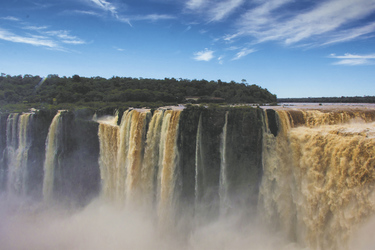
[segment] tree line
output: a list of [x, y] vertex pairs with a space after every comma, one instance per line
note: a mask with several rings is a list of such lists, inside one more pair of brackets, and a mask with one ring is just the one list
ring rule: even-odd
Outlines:
[[276, 95], [272, 94], [268, 90], [254, 84], [249, 86], [247, 83], [226, 82], [219, 80], [215, 81], [179, 79], [171, 78], [157, 79], [122, 77], [115, 76], [109, 79], [98, 77], [82, 77], [78, 75], [74, 75], [71, 77], [60, 77], [57, 75], [49, 75], [44, 78], [39, 76], [27, 75], [12, 76], [3, 74], [0, 77], [0, 105], [23, 103], [71, 104], [95, 102], [100, 103], [152, 102], [156, 102], [166, 104], [186, 103], [187, 102], [198, 103], [207, 102], [230, 103], [269, 103], [276, 102]]

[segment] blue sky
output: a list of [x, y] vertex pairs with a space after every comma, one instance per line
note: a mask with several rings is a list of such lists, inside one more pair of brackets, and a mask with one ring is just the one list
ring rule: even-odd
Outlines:
[[154, 78], [172, 78], [217, 80], [241, 82], [243, 78], [250, 84], [256, 84], [271, 91], [279, 97], [361, 96], [366, 95], [375, 95], [375, 0], [180, 0], [6, 0], [0, 2], [0, 72], [12, 75], [27, 74], [46, 76], [51, 73], [69, 77], [75, 74], [88, 77], [100, 76], [108, 78], [115, 76]]

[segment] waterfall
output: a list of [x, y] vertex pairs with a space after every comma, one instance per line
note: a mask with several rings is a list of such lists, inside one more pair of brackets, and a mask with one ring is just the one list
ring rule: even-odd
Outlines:
[[[60, 111], [54, 116], [46, 112], [0, 114], [0, 150], [4, 154], [0, 158], [0, 186], [18, 199], [43, 195], [44, 201], [71, 205], [73, 198], [82, 201], [80, 211], [73, 217], [74, 223], [93, 220], [97, 203], [114, 205], [122, 214], [116, 221], [131, 225], [129, 232], [145, 222], [158, 226], [149, 228], [150, 232], [154, 230], [165, 238], [171, 233], [182, 241], [181, 248], [198, 248], [210, 238], [214, 244], [202, 245], [208, 248], [234, 246], [247, 247], [262, 232], [266, 231], [267, 242], [277, 241], [268, 246], [262, 245], [259, 249], [291, 248], [296, 249], [348, 249], [354, 236], [375, 213], [375, 109], [324, 109], [316, 110], [276, 107], [272, 109], [222, 107], [211, 109], [193, 106], [182, 111], [173, 109], [130, 109], [123, 112], [120, 124], [117, 112], [114, 116], [96, 117], [89, 121], [82, 119], [71, 112]], [[97, 195], [101, 202], [94, 202], [84, 208]], [[141, 223], [131, 220], [141, 214]], [[43, 183], [43, 188], [37, 188], [38, 183]], [[210, 237], [212, 233], [220, 237]]]
[[198, 208], [199, 203], [201, 200], [203, 185], [204, 172], [203, 165], [203, 161], [202, 156], [203, 158], [202, 139], [202, 112], [199, 117], [197, 132], [196, 136], [195, 159], [195, 205], [197, 210]]
[[14, 170], [12, 166], [15, 166], [16, 158], [16, 152], [18, 145], [18, 122], [19, 114], [17, 113], [11, 113], [13, 114], [9, 114], [7, 119], [6, 126], [6, 148], [4, 153], [5, 157], [5, 161], [7, 177], [8, 182], [7, 183], [7, 190], [11, 189], [11, 185], [9, 179], [13, 174]]
[[374, 134], [375, 130], [375, 124], [341, 124], [308, 128], [304, 127], [299, 127], [290, 131], [289, 137], [292, 154], [296, 189], [295, 194], [298, 190], [298, 199], [295, 203], [298, 219], [301, 225], [296, 229], [303, 228], [304, 232], [304, 239], [308, 245], [314, 248], [329, 249], [341, 249], [345, 247], [351, 233], [357, 228], [359, 224], [375, 212], [373, 193], [375, 186], [375, 157], [373, 153], [375, 148]]
[[99, 119], [100, 157], [99, 161], [100, 163], [102, 183], [102, 191], [104, 196], [116, 201], [121, 204], [125, 201], [129, 205], [144, 203], [151, 205], [154, 195], [154, 189], [156, 188], [157, 199], [160, 207], [168, 207], [167, 202], [173, 198], [175, 175], [174, 171], [177, 152], [176, 147], [176, 139], [178, 128], [178, 120], [180, 112], [169, 110], [166, 111], [160, 110], [155, 111], [152, 117], [150, 111], [129, 110], [124, 112], [120, 126], [115, 122], [105, 122]]
[[100, 124], [98, 133], [100, 140], [100, 164], [102, 180], [102, 189], [103, 195], [120, 204], [123, 204], [125, 200], [130, 204], [137, 198], [141, 188], [141, 171], [145, 144], [146, 126], [148, 122], [150, 113], [148, 112], [140, 112], [136, 110], [129, 110], [124, 112], [120, 125], [117, 125], [117, 117], [112, 120], [98, 120]]
[[119, 190], [119, 183], [124, 176], [119, 177], [120, 172], [116, 168], [117, 164], [118, 150], [119, 126], [118, 128], [117, 123], [118, 116], [117, 115], [112, 118], [100, 120], [99, 123], [98, 134], [100, 145], [100, 153], [99, 160], [100, 170], [100, 174], [102, 182], [102, 186], [101, 191], [103, 196], [113, 201], [116, 200], [116, 197], [120, 191]]
[[33, 114], [29, 113], [30, 114], [22, 114], [19, 119], [19, 144], [17, 152], [17, 163], [19, 183], [21, 185], [20, 189], [23, 195], [24, 194], [25, 196], [27, 189], [27, 180], [28, 172], [27, 174], [28, 168], [27, 170], [28, 156], [28, 152], [30, 148], [32, 140], [31, 134], [32, 124], [32, 120]]
[[[174, 195], [175, 173], [177, 154], [176, 144], [180, 111], [166, 110], [168, 111], [157, 110], [150, 120], [150, 112], [134, 110], [124, 111], [120, 127], [114, 119], [110, 122], [99, 119], [100, 158], [99, 158], [102, 182], [102, 192], [104, 196], [121, 203], [125, 200], [127, 204], [140, 203], [142, 198], [137, 202], [138, 197], [143, 197], [145, 202], [151, 204], [154, 191], [150, 189], [156, 186], [158, 205], [159, 209], [164, 211], [170, 209]], [[157, 172], [157, 178], [154, 177]]]
[[162, 124], [164, 116], [164, 110], [156, 110], [153, 115], [148, 128], [147, 137], [143, 162], [141, 172], [142, 195], [144, 199], [144, 203], [149, 205], [153, 203], [156, 195], [155, 189], [157, 185], [157, 175], [159, 168], [159, 156], [161, 136]]
[[16, 157], [16, 151], [18, 147], [18, 124], [19, 114], [17, 113], [13, 113], [9, 115], [7, 119], [6, 130], [6, 155], [8, 170], [8, 179], [9, 177], [9, 166], [13, 166], [15, 165]]
[[6, 152], [5, 147], [6, 149], [6, 126], [4, 126], [4, 120], [6, 123], [6, 119], [0, 114], [0, 191], [4, 191], [2, 190], [5, 189], [6, 179], [6, 170], [5, 161], [6, 157], [5, 156]]
[[118, 169], [114, 170], [117, 172], [117, 177], [115, 181], [116, 183], [116, 199], [122, 204], [125, 200], [126, 187], [125, 185], [127, 177], [127, 172], [129, 164], [128, 158], [129, 154], [130, 137], [131, 131], [132, 117], [135, 111], [133, 110], [126, 110], [123, 114], [119, 129], [117, 141], [118, 146], [117, 159], [116, 163], [113, 165]]
[[[7, 141], [6, 143], [9, 150], [7, 151], [12, 154], [13, 154], [17, 148], [18, 146], [18, 120], [20, 115], [17, 113], [11, 113], [13, 114], [9, 114], [7, 121], [6, 132], [7, 133], [6, 140]], [[9, 157], [11, 156], [10, 154]]]
[[[27, 190], [27, 172], [28, 152], [31, 145], [31, 136], [32, 120], [33, 114], [29, 113], [24, 114], [20, 115], [11, 114], [8, 119], [10, 119], [8, 128], [13, 132], [9, 133], [12, 137], [7, 140], [11, 143], [9, 144], [8, 159], [10, 159], [8, 165], [8, 193], [13, 194], [20, 194], [25, 195]], [[14, 122], [18, 119], [18, 123]]]
[[18, 141], [19, 143], [18, 137], [19, 113], [13, 113], [8, 115], [6, 126], [6, 148], [5, 153], [6, 161], [5, 163], [7, 167], [7, 188], [8, 192], [13, 193], [17, 190], [16, 178], [17, 174], [16, 175], [17, 166], [16, 168]]
[[174, 199], [175, 192], [176, 172], [175, 172], [177, 161], [177, 157], [178, 155], [176, 141], [177, 143], [178, 128], [181, 111], [167, 110], [163, 119], [161, 137], [161, 146], [159, 163], [158, 186], [159, 186], [158, 209], [159, 219], [163, 221], [168, 224], [170, 224], [165, 221], [172, 219]]
[[227, 111], [225, 114], [225, 122], [223, 127], [223, 131], [221, 135], [220, 152], [221, 157], [220, 176], [220, 188], [219, 192], [220, 198], [220, 211], [222, 215], [225, 215], [227, 211], [227, 208], [230, 206], [228, 198], [228, 191], [227, 164], [226, 154], [227, 142], [228, 117], [229, 112]]
[[129, 144], [128, 157], [127, 155], [128, 161], [126, 180], [126, 193], [127, 203], [132, 202], [139, 202], [135, 201], [139, 196], [140, 191], [141, 187], [141, 170], [143, 159], [144, 148], [146, 131], [146, 123], [148, 122], [150, 113], [148, 112], [139, 112], [133, 111], [133, 112], [130, 130]]
[[45, 158], [44, 167], [43, 190], [43, 195], [44, 201], [48, 202], [53, 199], [54, 183], [54, 175], [55, 167], [58, 162], [58, 151], [61, 146], [62, 140], [61, 136], [62, 132], [62, 111], [58, 111], [51, 123], [48, 133], [46, 141]]
[[259, 192], [259, 200], [260, 206], [259, 212], [264, 218], [264, 222], [271, 224], [271, 227], [276, 228], [288, 238], [296, 241], [300, 232], [295, 231], [295, 219], [296, 211], [292, 198], [293, 190], [295, 186], [292, 171], [293, 169], [290, 156], [291, 154], [288, 142], [288, 131], [290, 128], [290, 123], [288, 115], [285, 111], [277, 111], [277, 122], [279, 126], [279, 130], [276, 137], [269, 131], [266, 131], [263, 135], [263, 173], [262, 180]]
[[276, 137], [265, 129], [263, 144], [263, 164], [264, 172], [260, 189], [259, 212], [267, 223], [281, 232], [290, 240], [298, 242], [302, 246], [311, 247], [315, 249], [340, 249], [345, 248], [352, 232], [367, 218], [375, 212], [372, 194], [375, 187], [374, 153], [375, 143], [374, 138], [375, 130], [374, 117], [360, 114], [353, 112], [347, 113], [312, 111], [302, 111], [300, 116], [297, 111], [291, 111], [277, 110], [277, 118], [279, 131]]

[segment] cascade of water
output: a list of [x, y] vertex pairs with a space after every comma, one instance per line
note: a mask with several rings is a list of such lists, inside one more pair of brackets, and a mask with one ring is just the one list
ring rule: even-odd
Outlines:
[[367, 124], [343, 124], [310, 128], [300, 127], [293, 129], [289, 132], [289, 137], [292, 154], [296, 189], [294, 201], [297, 213], [297, 218], [300, 224], [296, 230], [305, 230], [304, 240], [310, 247], [322, 249], [341, 249], [345, 247], [350, 236], [360, 223], [375, 213], [373, 194], [375, 186], [375, 157], [374, 153], [375, 143], [374, 137], [375, 131], [375, 123]]
[[61, 134], [62, 136], [62, 111], [58, 111], [51, 123], [48, 133], [46, 141], [46, 152], [44, 166], [43, 192], [43, 197], [46, 202], [50, 201], [53, 197], [54, 179], [54, 171], [58, 152], [60, 145], [62, 142]]
[[117, 141], [118, 145], [117, 160], [115, 165], [112, 165], [117, 168], [116, 170], [117, 174], [116, 183], [116, 200], [121, 204], [123, 204], [125, 200], [125, 196], [126, 188], [125, 183], [127, 176], [127, 171], [129, 163], [128, 158], [129, 147], [131, 134], [131, 127], [132, 117], [134, 113], [134, 110], [126, 110], [123, 114], [120, 125], [119, 130]]
[[[124, 112], [120, 126], [111, 119], [98, 120], [99, 124], [99, 129], [98, 133], [100, 144], [100, 155], [99, 160], [102, 182], [102, 195], [112, 200], [122, 203], [125, 197], [128, 204], [133, 204], [136, 198], [147, 200], [150, 205], [155, 186], [157, 190], [157, 198], [159, 210], [165, 217], [172, 206], [172, 202], [174, 194], [176, 161], [177, 155], [177, 148], [176, 144], [180, 111], [166, 110], [168, 111], [157, 110], [152, 118], [146, 135], [147, 125], [150, 119], [150, 111], [129, 110]], [[157, 170], [157, 184], [155, 184], [155, 174]]]
[[133, 203], [136, 198], [138, 199], [142, 184], [141, 172], [145, 142], [146, 128], [151, 114], [149, 111], [127, 110], [123, 114], [120, 126], [117, 126], [117, 121], [108, 122], [108, 120], [97, 120], [100, 124], [98, 133], [100, 141], [100, 160], [101, 176], [103, 181], [102, 186], [103, 195], [120, 204], [124, 204], [125, 198], [128, 204]]
[[165, 152], [165, 148], [167, 135], [167, 131], [170, 121], [171, 113], [169, 112], [165, 112], [162, 122], [161, 130], [160, 135], [159, 155], [158, 160], [158, 165], [157, 184], [157, 200], [160, 205], [161, 195], [162, 183], [161, 176], [162, 178], [163, 162]]
[[228, 117], [229, 111], [227, 111], [225, 115], [225, 122], [223, 127], [223, 131], [221, 135], [220, 154], [221, 158], [220, 175], [219, 191], [220, 201], [220, 211], [222, 215], [225, 215], [229, 206], [230, 206], [228, 198], [228, 190], [227, 169], [227, 161], [226, 157], [227, 137]]
[[0, 117], [0, 190], [1, 192], [4, 188], [5, 183], [6, 179], [6, 168], [4, 160], [6, 151], [5, 149], [6, 147], [6, 127], [3, 122], [5, 120], [1, 114]]
[[156, 185], [156, 180], [159, 167], [158, 165], [159, 159], [159, 154], [161, 137], [161, 133], [162, 125], [164, 114], [164, 110], [156, 110], [154, 113], [149, 125], [149, 128], [147, 134], [146, 144], [143, 163], [142, 165], [141, 174], [142, 195], [144, 199], [144, 204], [151, 204], [154, 198]]
[[159, 194], [158, 198], [159, 203], [158, 208], [159, 219], [165, 222], [173, 218], [173, 209], [176, 175], [175, 171], [176, 167], [178, 153], [176, 144], [177, 140], [179, 120], [181, 111], [167, 110], [163, 119], [161, 134], [161, 149], [159, 155], [159, 165], [158, 184]]
[[111, 200], [116, 200], [116, 195], [118, 188], [116, 184], [118, 183], [117, 178], [119, 173], [116, 170], [118, 151], [118, 146], [119, 128], [117, 125], [117, 117], [109, 119], [99, 122], [98, 135], [99, 139], [100, 151], [99, 159], [100, 173], [102, 182], [102, 186], [101, 190], [103, 196]]
[[363, 110], [359, 111], [351, 110], [328, 110], [330, 111], [324, 110], [288, 110], [288, 114], [290, 118], [291, 126], [296, 127], [303, 125], [309, 127], [314, 127], [324, 125], [331, 125], [352, 122], [354, 121], [359, 122], [370, 122], [375, 121], [375, 114], [369, 110]]
[[13, 177], [15, 174], [15, 169], [17, 152], [18, 144], [18, 126], [19, 114], [17, 113], [12, 113], [8, 115], [6, 127], [6, 150], [5, 156], [6, 154], [6, 160], [5, 164], [7, 167], [7, 188], [8, 192], [12, 192], [13, 191], [12, 186], [14, 183], [9, 179], [14, 179]]
[[203, 164], [202, 159], [203, 155], [202, 148], [202, 140], [201, 142], [202, 134], [202, 112], [199, 117], [198, 126], [196, 137], [196, 141], [195, 162], [195, 202], [196, 210], [202, 196], [201, 192], [203, 191], [202, 189], [204, 175], [203, 177]]
[[149, 119], [150, 112], [139, 112], [134, 110], [133, 112], [130, 130], [129, 145], [128, 154], [127, 156], [128, 162], [126, 180], [126, 194], [127, 204], [134, 203], [139, 194], [141, 187], [141, 170], [143, 157], [143, 153], [145, 141], [146, 129], [146, 125]]
[[[271, 224], [270, 227], [279, 229], [288, 238], [292, 240], [297, 240], [299, 232], [296, 232], [295, 227], [295, 216], [296, 212], [292, 195], [294, 186], [294, 180], [292, 172], [292, 164], [290, 156], [291, 154], [287, 136], [290, 128], [290, 123], [288, 113], [284, 111], [278, 111], [276, 116], [279, 129], [276, 138], [268, 129], [264, 128], [263, 139], [263, 174], [259, 192], [259, 196], [258, 211], [266, 224]], [[267, 113], [264, 114], [267, 118]]]
[[268, 131], [264, 132], [263, 168], [264, 172], [260, 189], [259, 201], [259, 213], [275, 228], [284, 233], [289, 240], [298, 242], [301, 246], [310, 247], [314, 249], [341, 249], [347, 247], [347, 243], [354, 230], [367, 218], [375, 213], [373, 191], [375, 187], [374, 179], [375, 173], [374, 167], [375, 157], [373, 151], [375, 147], [375, 123], [365, 123], [373, 120], [372, 114], [363, 115], [353, 112], [332, 113], [317, 111], [300, 111], [303, 115], [302, 119], [295, 111], [287, 111], [277, 110], [279, 132], [276, 137]]
[[[21, 194], [26, 195], [27, 186], [26, 188], [27, 180], [27, 170], [28, 152], [31, 145], [31, 125], [33, 114], [29, 113], [26, 113], [19, 116], [17, 127], [12, 127], [12, 133], [18, 130], [18, 145], [17, 149], [12, 156], [13, 157], [8, 167], [8, 192], [15, 194]], [[13, 147], [15, 143], [13, 140]], [[13, 122], [13, 126], [15, 125]]]
[[17, 149], [18, 145], [18, 120], [20, 115], [17, 113], [10, 113], [7, 120], [7, 126], [6, 130], [7, 134], [7, 147], [12, 148], [14, 152]]

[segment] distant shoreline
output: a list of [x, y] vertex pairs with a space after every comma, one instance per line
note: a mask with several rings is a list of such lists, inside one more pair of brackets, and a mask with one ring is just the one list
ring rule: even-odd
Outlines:
[[341, 96], [343, 97], [317, 97], [297, 98], [277, 98], [277, 102], [280, 103], [296, 103], [294, 102], [303, 103], [375, 103], [375, 96], [361, 96], [347, 97]]

